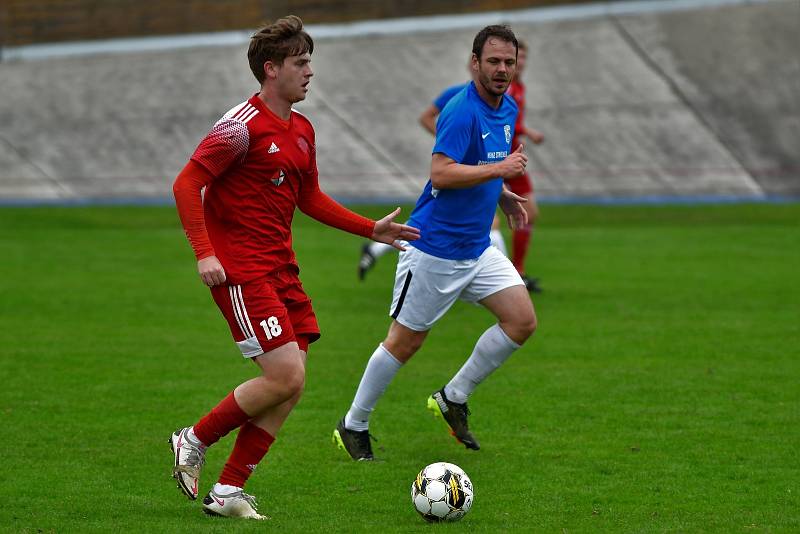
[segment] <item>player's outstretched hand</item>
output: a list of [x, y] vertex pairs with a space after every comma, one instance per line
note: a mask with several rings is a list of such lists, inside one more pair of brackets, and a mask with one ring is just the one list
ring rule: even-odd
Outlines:
[[527, 198], [517, 195], [504, 187], [501, 193], [498, 203], [501, 209], [507, 217], [508, 224], [510, 229], [515, 230], [524, 228], [528, 221], [528, 216], [523, 204], [527, 202]]
[[420, 238], [420, 233], [418, 229], [410, 226], [393, 222], [394, 218], [400, 213], [401, 209], [398, 207], [391, 213], [376, 222], [371, 238], [372, 240], [388, 244], [399, 250], [403, 251], [406, 249], [397, 241], [412, 241]]
[[216, 256], [209, 256], [198, 261], [198, 271], [203, 283], [210, 287], [222, 284], [226, 281], [226, 275], [223, 267]]
[[523, 144], [520, 144], [512, 153], [503, 160], [497, 163], [498, 167], [498, 171], [497, 175], [507, 179], [516, 177], [522, 175], [525, 171], [528, 159], [527, 155], [523, 153]]

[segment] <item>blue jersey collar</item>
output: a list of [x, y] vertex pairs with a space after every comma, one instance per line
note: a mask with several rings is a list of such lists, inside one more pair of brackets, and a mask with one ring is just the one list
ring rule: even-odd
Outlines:
[[501, 98], [501, 99], [497, 108], [494, 108], [485, 101], [483, 99], [478, 92], [476, 87], [475, 80], [469, 82], [468, 87], [468, 93], [472, 99], [479, 101], [484, 108], [488, 113], [495, 114], [499, 113], [503, 107], [505, 103], [506, 99], [505, 93]]

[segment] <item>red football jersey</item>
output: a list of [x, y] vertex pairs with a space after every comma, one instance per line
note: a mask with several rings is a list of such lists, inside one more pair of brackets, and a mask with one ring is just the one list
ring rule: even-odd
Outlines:
[[206, 168], [211, 176], [203, 198], [203, 216], [211, 246], [226, 272], [228, 284], [238, 284], [253, 280], [289, 265], [297, 266], [292, 246], [291, 228], [295, 206], [308, 207], [314, 212], [321, 204], [328, 210], [329, 220], [314, 213], [309, 214], [329, 224], [337, 217], [333, 224], [338, 227], [343, 214], [352, 225], [343, 229], [368, 236], [372, 233], [373, 222], [348, 212], [336, 204], [319, 190], [315, 151], [315, 134], [312, 126], [305, 116], [293, 110], [287, 122], [271, 112], [255, 94], [247, 101], [229, 110], [215, 125], [198, 146], [190, 159]]
[[525, 101], [525, 87], [522, 82], [515, 79], [510, 84], [506, 92], [514, 98], [518, 106], [518, 113], [515, 124], [515, 133], [512, 142], [511, 149], [514, 150], [520, 144], [519, 133], [521, 127], [524, 123]]

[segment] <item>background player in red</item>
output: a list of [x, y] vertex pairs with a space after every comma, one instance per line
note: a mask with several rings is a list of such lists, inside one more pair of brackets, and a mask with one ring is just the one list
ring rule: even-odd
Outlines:
[[298, 17], [289, 16], [259, 30], [251, 39], [248, 54], [250, 67], [261, 86], [259, 93], [228, 111], [205, 137], [175, 181], [174, 192], [181, 221], [198, 260], [198, 271], [221, 311], [244, 357], [254, 360], [262, 374], [239, 385], [195, 425], [178, 430], [169, 438], [174, 455], [173, 474], [180, 488], [191, 500], [198, 497], [198, 481], [207, 448], [231, 431], [240, 428], [234, 448], [216, 484], [203, 500], [203, 510], [210, 514], [264, 519], [256, 510], [254, 498], [242, 491], [246, 481], [272, 444], [279, 429], [303, 392], [307, 346], [321, 336], [312, 307], [298, 277], [299, 270], [292, 247], [291, 225], [295, 207], [325, 224], [384, 243], [417, 239], [417, 229], [392, 222], [400, 208], [376, 222], [358, 215], [336, 203], [319, 189], [314, 130], [307, 118], [292, 109], [291, 105], [304, 99], [313, 73], [310, 64], [313, 42]]
[[[525, 273], [525, 259], [530, 241], [533, 227], [539, 215], [539, 210], [535, 197], [533, 183], [527, 171], [523, 175], [506, 180], [506, 184], [512, 192], [529, 200], [523, 204], [528, 214], [528, 223], [521, 228], [512, 230], [512, 252], [511, 259], [513, 264], [522, 277], [527, 288], [533, 292], [541, 292], [537, 278], [528, 277]], [[519, 111], [515, 125], [515, 133], [512, 143], [512, 150], [516, 150], [520, 144], [523, 136], [527, 137], [535, 144], [541, 144], [544, 140], [544, 135], [537, 130], [527, 127], [524, 120], [525, 108], [525, 87], [522, 81], [522, 76], [526, 63], [528, 49], [524, 42], [518, 40], [517, 72], [507, 91], [517, 102]]]

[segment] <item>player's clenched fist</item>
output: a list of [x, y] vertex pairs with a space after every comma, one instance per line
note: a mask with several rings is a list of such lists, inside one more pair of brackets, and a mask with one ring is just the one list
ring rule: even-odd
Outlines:
[[198, 272], [203, 282], [210, 287], [222, 284], [226, 281], [226, 275], [224, 269], [216, 256], [209, 256], [198, 261]]
[[498, 175], [505, 179], [513, 178], [522, 175], [525, 171], [528, 159], [526, 155], [522, 152], [523, 146], [521, 143], [509, 156], [502, 161], [496, 164], [498, 167]]

